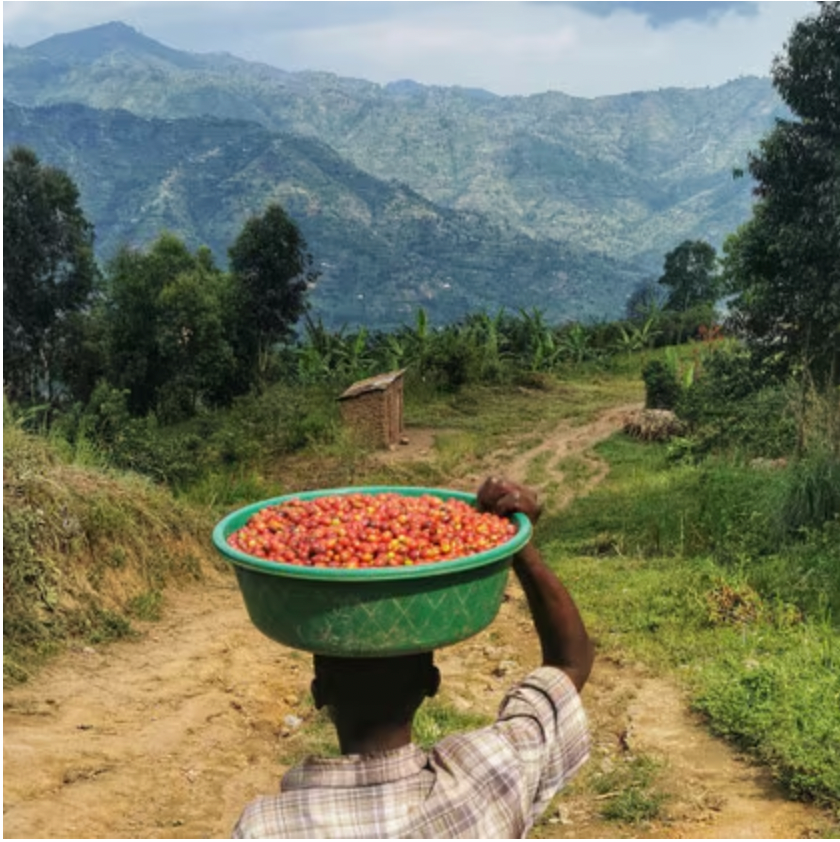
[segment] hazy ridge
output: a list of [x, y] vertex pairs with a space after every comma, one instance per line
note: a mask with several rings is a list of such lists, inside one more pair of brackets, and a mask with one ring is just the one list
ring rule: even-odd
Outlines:
[[[609, 318], [619, 314], [628, 290], [643, 274], [657, 274], [664, 253], [686, 238], [706, 238], [716, 246], [749, 215], [751, 183], [731, 176], [784, 109], [768, 79], [745, 78], [711, 89], [670, 89], [587, 100], [553, 93], [507, 98], [472, 89], [429, 87], [406, 81], [384, 86], [324, 73], [292, 73], [220, 54], [199, 55], [170, 49], [120, 23], [53, 37], [24, 49], [4, 48], [4, 149], [14, 142], [31, 144], [44, 160], [66, 168], [79, 184], [104, 255], [122, 240], [144, 243], [165, 226], [193, 244], [208, 243], [220, 262], [245, 217], [277, 198], [299, 222], [325, 275], [315, 296], [328, 322], [399, 322], [420, 303], [447, 320], [477, 306], [541, 306], [554, 318]], [[78, 103], [89, 108], [58, 108], [59, 103]]]

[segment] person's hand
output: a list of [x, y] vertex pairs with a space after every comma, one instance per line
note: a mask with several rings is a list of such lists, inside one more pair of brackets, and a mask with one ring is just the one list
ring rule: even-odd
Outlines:
[[525, 486], [504, 478], [492, 476], [484, 480], [477, 494], [479, 510], [488, 511], [501, 516], [507, 516], [517, 512], [524, 513], [535, 526], [543, 510], [537, 499], [537, 495], [535, 491]]

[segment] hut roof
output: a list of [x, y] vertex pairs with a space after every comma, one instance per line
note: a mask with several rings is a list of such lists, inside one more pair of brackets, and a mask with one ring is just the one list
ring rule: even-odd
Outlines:
[[395, 371], [378, 375], [356, 382], [347, 389], [339, 396], [338, 400], [343, 400], [354, 397], [366, 393], [376, 391], [384, 391], [404, 374], [405, 369]]

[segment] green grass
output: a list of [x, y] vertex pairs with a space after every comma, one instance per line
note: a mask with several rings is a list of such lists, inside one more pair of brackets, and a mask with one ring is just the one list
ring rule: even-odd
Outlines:
[[127, 607], [128, 613], [132, 616], [140, 620], [149, 621], [156, 621], [161, 618], [163, 605], [163, 594], [157, 590], [151, 590], [144, 593], [139, 594], [129, 600]]
[[13, 682], [26, 680], [49, 658], [61, 652], [73, 640], [100, 644], [135, 634], [130, 620], [154, 618], [159, 609], [158, 593], [170, 581], [200, 578], [212, 521], [205, 511], [182, 506], [165, 490], [137, 476], [70, 464], [45, 439], [29, 435], [11, 424], [4, 427], [4, 592], [3, 599], [4, 679]]
[[756, 477], [749, 469], [719, 462], [700, 466], [669, 466], [663, 447], [631, 442], [618, 435], [598, 449], [613, 465], [609, 477], [589, 497], [580, 499], [558, 517], [547, 517], [540, 525], [540, 540], [546, 556], [561, 571], [595, 636], [600, 650], [643, 662], [680, 677], [690, 690], [696, 709], [708, 715], [710, 727], [765, 763], [793, 797], [816, 800], [840, 809], [840, 638], [833, 609], [840, 569], [840, 543], [833, 525], [789, 544], [769, 543], [774, 507], [784, 489], [785, 475]]
[[473, 433], [485, 448], [492, 449], [514, 437], [518, 440], [523, 436], [539, 439], [540, 431], [552, 429], [562, 420], [582, 423], [595, 417], [598, 413], [619, 403], [643, 402], [644, 390], [639, 375], [601, 371], [589, 374], [582, 368], [574, 374], [574, 380], [552, 377], [550, 389], [539, 390], [505, 387], [467, 386], [455, 394], [417, 401], [406, 393], [405, 411], [406, 421], [409, 425], [453, 429]]
[[[289, 735], [283, 742], [283, 748], [278, 759], [281, 764], [291, 766], [301, 761], [308, 756], [338, 756], [340, 752], [336, 733], [326, 709], [316, 710], [309, 695], [302, 706], [303, 723], [299, 730]], [[447, 735], [483, 727], [493, 722], [490, 718], [467, 711], [458, 710], [444, 698], [437, 697], [424, 701], [414, 718], [413, 739], [421, 748], [428, 750]]]
[[739, 646], [730, 640], [718, 657], [703, 670], [695, 698], [695, 707], [709, 716], [713, 731], [728, 738], [770, 767], [777, 778], [793, 796], [807, 800], [816, 799], [840, 808], [840, 644], [836, 630], [816, 624], [800, 624], [781, 633], [760, 626], [751, 630]]
[[303, 702], [299, 716], [303, 719], [303, 723], [298, 730], [292, 732], [283, 740], [278, 762], [285, 766], [292, 766], [302, 761], [309, 756], [336, 757], [340, 755], [337, 736], [333, 725], [325, 708], [316, 711], [310, 695]]
[[662, 768], [660, 763], [645, 755], [636, 755], [627, 758], [623, 758], [608, 771], [600, 773], [594, 777], [592, 785], [601, 802], [600, 815], [606, 820], [629, 824], [639, 824], [660, 818], [661, 810], [668, 797], [665, 793], [657, 789]]
[[525, 483], [531, 485], [540, 485], [546, 482], [549, 476], [548, 467], [552, 454], [547, 452], [538, 454], [530, 460], [526, 470]]
[[485, 716], [467, 711], [458, 710], [444, 699], [436, 697], [425, 702], [418, 711], [414, 719], [413, 739], [421, 747], [428, 750], [444, 737], [450, 734], [473, 730], [491, 724], [493, 720]]
[[637, 824], [655, 819], [659, 817], [662, 804], [666, 799], [665, 795], [661, 793], [630, 786], [615, 794], [601, 810], [602, 817], [608, 820], [631, 824]]
[[570, 487], [574, 489], [578, 489], [588, 480], [593, 476], [595, 469], [590, 463], [578, 456], [570, 456], [557, 460], [554, 464], [554, 468], [562, 472], [564, 486]]

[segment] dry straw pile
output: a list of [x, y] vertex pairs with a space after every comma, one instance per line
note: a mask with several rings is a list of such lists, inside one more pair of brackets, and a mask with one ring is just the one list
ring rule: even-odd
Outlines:
[[675, 436], [679, 436], [685, 434], [685, 425], [671, 410], [653, 409], [641, 409], [628, 414], [625, 418], [623, 426], [624, 432], [633, 437], [646, 441], [666, 441]]

